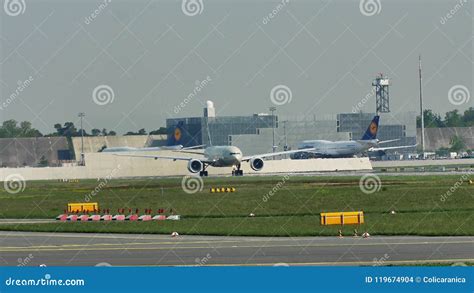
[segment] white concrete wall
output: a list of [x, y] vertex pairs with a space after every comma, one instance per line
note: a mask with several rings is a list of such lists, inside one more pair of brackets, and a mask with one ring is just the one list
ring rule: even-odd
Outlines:
[[372, 162], [372, 166], [376, 168], [383, 168], [402, 167], [406, 167], [429, 166], [438, 166], [461, 165], [474, 165], [474, 159], [446, 159], [444, 160], [413, 160], [391, 161], [376, 161]]
[[[114, 178], [135, 177], [162, 176], [176, 176], [191, 175], [187, 170], [187, 161], [158, 160], [143, 158], [135, 158], [119, 156], [105, 153], [90, 153], [85, 155], [86, 161], [86, 166], [61, 167], [53, 168], [6, 168], [0, 169], [0, 180], [2, 181], [9, 175], [14, 174], [18, 174], [27, 180], [73, 179], [103, 178], [108, 177]], [[263, 170], [259, 172], [251, 170], [248, 163], [243, 163], [243, 167], [244, 173], [257, 174], [283, 173], [308, 172], [339, 171], [366, 170], [371, 170], [372, 166], [367, 158], [351, 158], [349, 159], [327, 159], [293, 160], [288, 159], [282, 160], [275, 160], [265, 161], [265, 165]], [[208, 167], [209, 175], [231, 175], [232, 168], [216, 168]], [[176, 155], [176, 153], [164, 151], [160, 155]]]
[[[166, 135], [132, 135], [128, 136], [106, 136], [88, 137], [84, 137], [84, 153], [93, 153], [97, 152], [105, 145], [110, 148], [111, 147], [134, 147], [139, 148], [148, 146], [148, 143], [153, 140], [161, 140], [166, 142]], [[80, 158], [81, 148], [81, 137], [73, 137], [72, 141], [76, 158], [76, 159]]]

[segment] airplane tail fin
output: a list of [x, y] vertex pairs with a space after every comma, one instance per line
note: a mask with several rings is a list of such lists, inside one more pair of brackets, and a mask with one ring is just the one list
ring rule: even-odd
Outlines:
[[379, 121], [380, 115], [379, 117], [378, 115], [374, 117], [366, 131], [362, 137], [361, 140], [371, 140], [376, 139], [378, 129], [379, 125]]
[[183, 144], [182, 143], [183, 127], [182, 129], [183, 123], [181, 122], [180, 121], [168, 136], [168, 147], [179, 145]]

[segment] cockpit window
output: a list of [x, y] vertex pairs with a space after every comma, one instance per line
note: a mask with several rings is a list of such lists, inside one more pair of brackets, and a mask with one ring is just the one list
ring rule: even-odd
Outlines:
[[239, 155], [242, 153], [238, 152], [230, 152], [230, 155]]

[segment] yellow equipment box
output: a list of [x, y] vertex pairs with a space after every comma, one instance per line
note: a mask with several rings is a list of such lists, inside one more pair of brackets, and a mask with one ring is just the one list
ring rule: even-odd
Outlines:
[[364, 222], [364, 216], [363, 211], [358, 211], [354, 212], [337, 212], [321, 213], [320, 215], [321, 221], [321, 225], [344, 225], [359, 224], [363, 224]]
[[99, 207], [97, 202], [93, 202], [95, 203], [68, 203], [68, 212], [91, 212], [98, 211]]

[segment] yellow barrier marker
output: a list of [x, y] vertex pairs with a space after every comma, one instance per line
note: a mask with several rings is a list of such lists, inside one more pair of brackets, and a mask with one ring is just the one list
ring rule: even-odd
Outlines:
[[99, 207], [98, 203], [96, 202], [92, 203], [68, 203], [68, 212], [91, 212], [98, 211]]
[[321, 221], [321, 225], [359, 225], [364, 223], [364, 216], [363, 211], [358, 211], [354, 212], [337, 212], [321, 213], [320, 216]]

